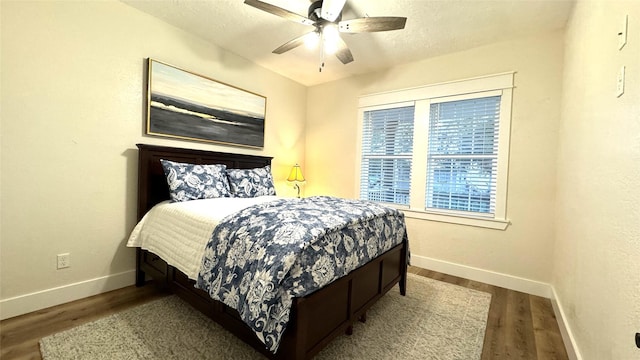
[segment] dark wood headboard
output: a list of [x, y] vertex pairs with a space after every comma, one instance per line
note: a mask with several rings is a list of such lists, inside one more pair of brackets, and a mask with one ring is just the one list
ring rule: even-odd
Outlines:
[[138, 177], [138, 204], [137, 215], [139, 220], [156, 204], [169, 198], [169, 190], [160, 159], [193, 164], [223, 164], [230, 168], [241, 168], [245, 169], [261, 167], [271, 164], [272, 157], [207, 151], [142, 144], [136, 144], [139, 150]]

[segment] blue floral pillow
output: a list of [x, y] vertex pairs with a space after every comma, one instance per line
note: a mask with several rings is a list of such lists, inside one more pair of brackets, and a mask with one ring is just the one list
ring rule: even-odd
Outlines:
[[179, 202], [200, 199], [207, 199], [231, 196], [229, 184], [225, 171], [227, 165], [198, 165], [181, 163], [160, 159], [166, 177], [170, 192], [170, 197], [173, 202]]
[[232, 196], [240, 198], [247, 198], [270, 195], [276, 195], [271, 172], [269, 164], [263, 168], [247, 169], [230, 169], [226, 170], [229, 180]]

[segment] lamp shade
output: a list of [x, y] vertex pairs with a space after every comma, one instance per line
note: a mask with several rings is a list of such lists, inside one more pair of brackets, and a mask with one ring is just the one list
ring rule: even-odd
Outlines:
[[305, 182], [305, 179], [302, 173], [300, 166], [297, 163], [296, 165], [292, 167], [291, 171], [287, 179], [287, 181], [292, 182]]

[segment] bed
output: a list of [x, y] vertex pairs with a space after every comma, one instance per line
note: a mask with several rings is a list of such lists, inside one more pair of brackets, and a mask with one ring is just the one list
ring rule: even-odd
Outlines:
[[[160, 286], [168, 289], [269, 358], [278, 359], [310, 359], [338, 335], [351, 333], [354, 321], [366, 321], [366, 311], [381, 297], [397, 284], [402, 295], [406, 293], [408, 254], [408, 244], [405, 240], [344, 276], [310, 294], [292, 299], [288, 323], [281, 338], [276, 352], [270, 351], [251, 328], [242, 320], [238, 311], [210, 297], [209, 293], [194, 287], [197, 281], [152, 252], [141, 248], [136, 248], [136, 286], [143, 286], [150, 277]], [[250, 169], [263, 167], [271, 164], [271, 157], [226, 153], [138, 144], [139, 153], [138, 194], [138, 220], [142, 219], [154, 206], [169, 199], [169, 190], [160, 159], [191, 164], [221, 164], [233, 169]]]

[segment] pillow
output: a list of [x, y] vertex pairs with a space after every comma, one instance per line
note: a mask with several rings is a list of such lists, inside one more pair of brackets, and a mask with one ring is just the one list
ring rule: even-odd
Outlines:
[[263, 168], [247, 169], [227, 169], [226, 172], [229, 180], [232, 196], [240, 198], [247, 198], [270, 195], [275, 195], [275, 189], [269, 164]]
[[230, 197], [230, 192], [229, 183], [225, 173], [226, 165], [198, 165], [181, 163], [160, 159], [168, 184], [170, 193], [170, 197], [173, 202], [179, 202], [200, 199], [207, 199], [223, 197]]

